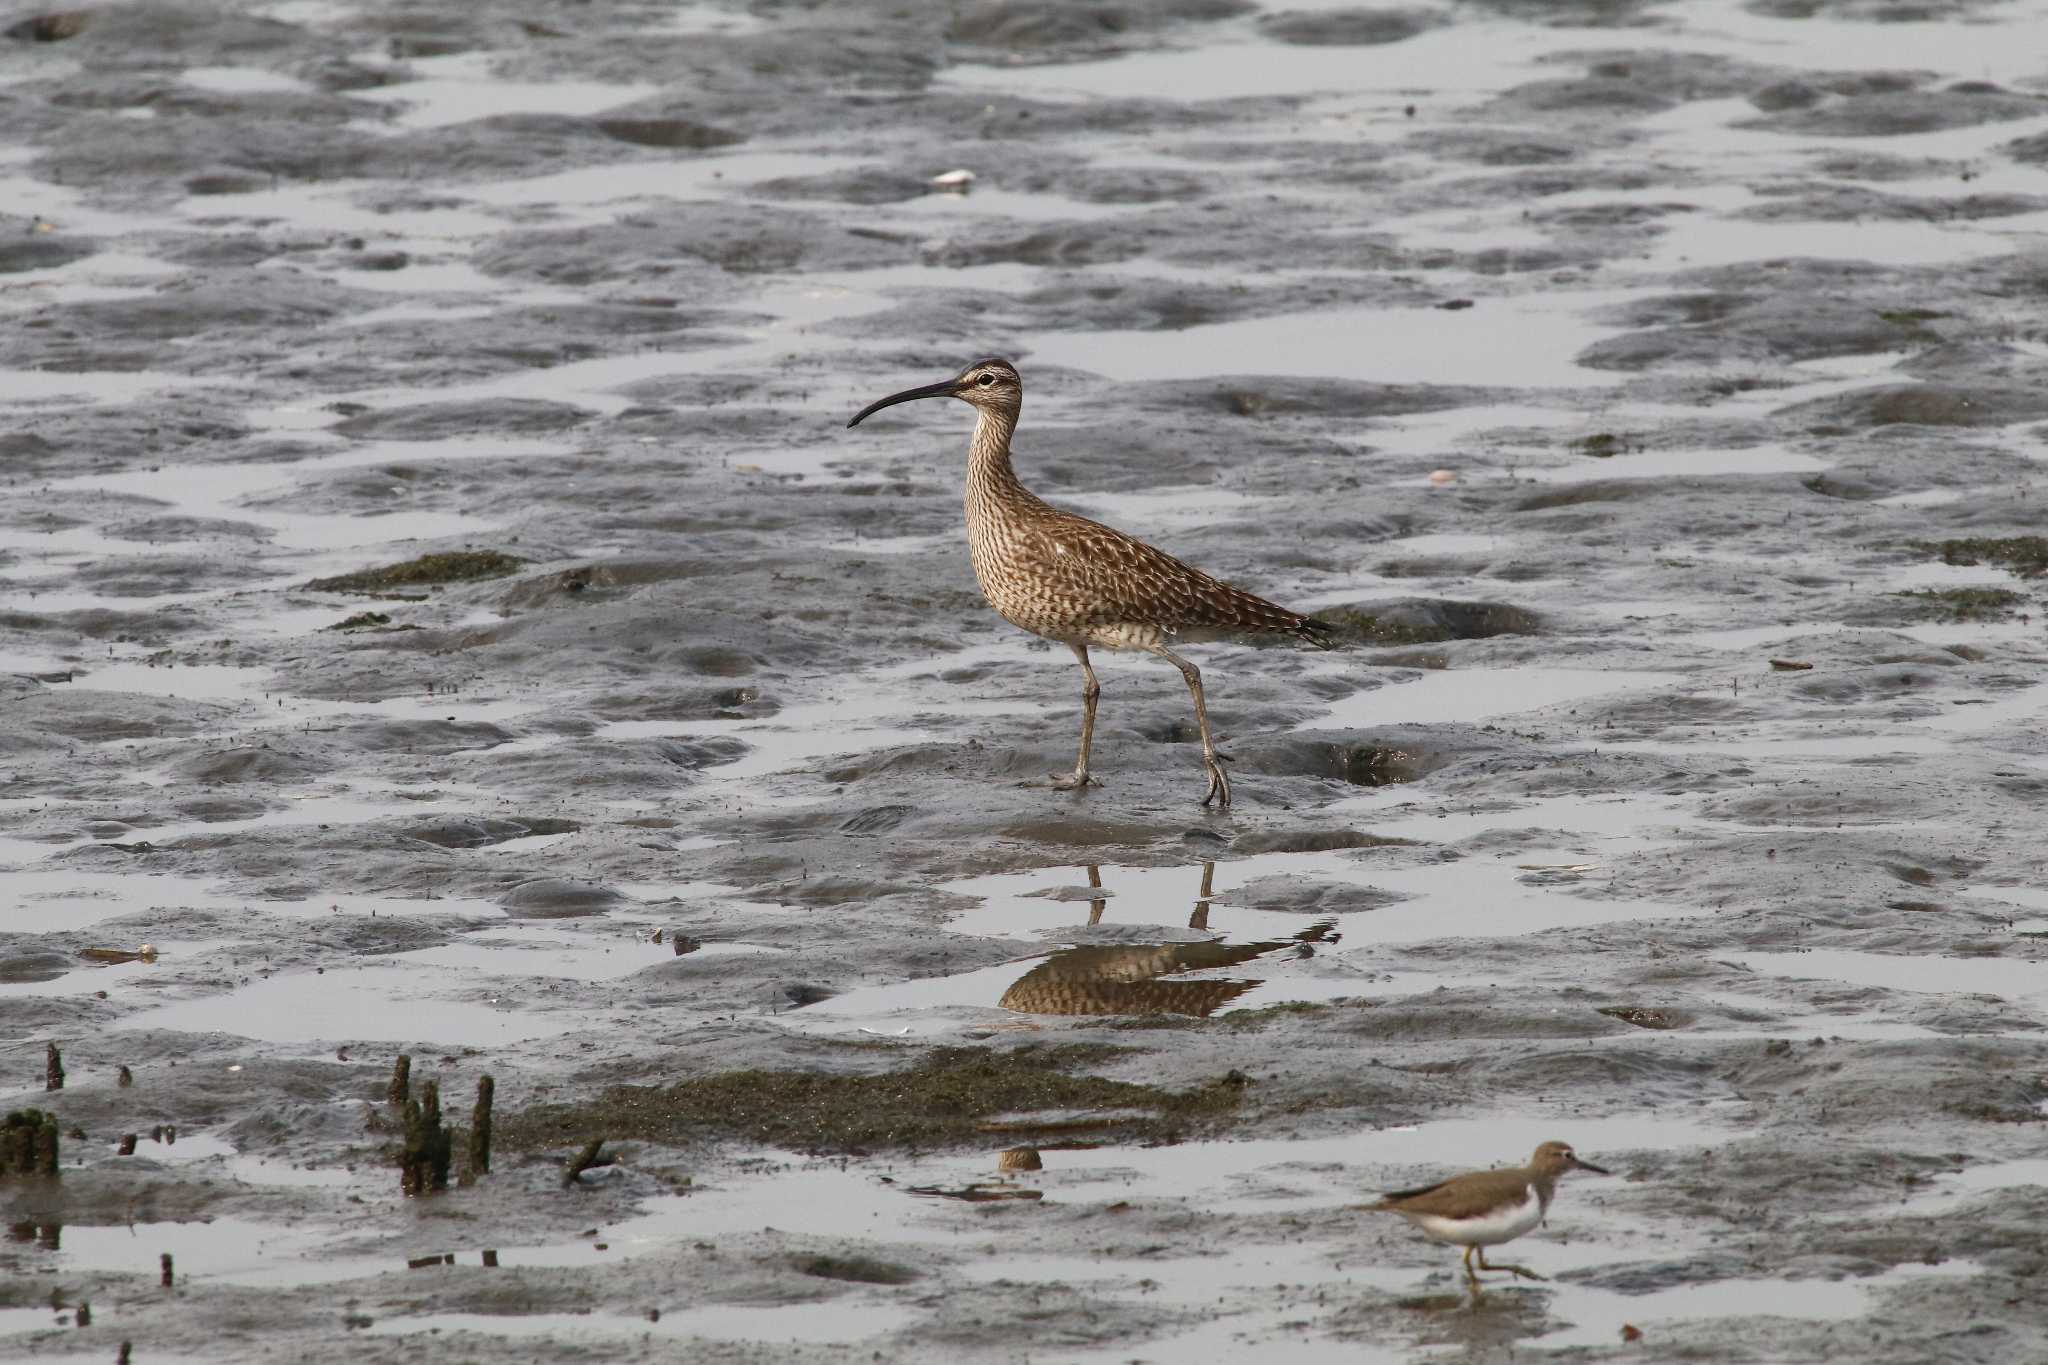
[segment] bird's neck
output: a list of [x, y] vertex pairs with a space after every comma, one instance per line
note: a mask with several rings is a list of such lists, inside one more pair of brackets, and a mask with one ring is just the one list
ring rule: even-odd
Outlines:
[[979, 409], [977, 423], [970, 443], [967, 485], [968, 499], [983, 498], [1000, 499], [1023, 491], [1011, 464], [1010, 443], [1018, 415], [985, 409]]
[[1546, 1212], [1554, 1196], [1558, 1177], [1554, 1174], [1546, 1173], [1530, 1173], [1529, 1184], [1538, 1198], [1540, 1208]]

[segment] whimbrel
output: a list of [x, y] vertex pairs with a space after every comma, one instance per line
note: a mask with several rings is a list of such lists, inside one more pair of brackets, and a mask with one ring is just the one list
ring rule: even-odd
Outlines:
[[1053, 775], [1054, 788], [1073, 791], [1096, 783], [1090, 771], [1090, 751], [1100, 687], [1090, 661], [1089, 646], [1150, 652], [1176, 665], [1190, 690], [1209, 782], [1203, 803], [1231, 804], [1231, 786], [1209, 726], [1200, 671], [1168, 646], [1248, 635], [1285, 635], [1327, 649], [1335, 628], [1228, 585], [1135, 538], [1086, 518], [1052, 507], [1025, 488], [1011, 467], [1010, 444], [1021, 411], [1022, 385], [1016, 369], [1004, 359], [976, 361], [949, 380], [899, 392], [870, 404], [848, 422], [851, 428], [882, 408], [923, 398], [952, 397], [970, 403], [979, 413], [969, 449], [965, 504], [970, 556], [983, 595], [995, 611], [1018, 628], [1069, 646], [1084, 672], [1084, 710], [1077, 763], [1071, 775]]
[[1568, 1143], [1549, 1141], [1539, 1145], [1526, 1167], [1469, 1172], [1420, 1189], [1389, 1194], [1376, 1204], [1362, 1207], [1365, 1211], [1397, 1213], [1416, 1226], [1432, 1241], [1465, 1246], [1464, 1268], [1469, 1279], [1478, 1283], [1472, 1257], [1478, 1254], [1478, 1270], [1507, 1272], [1535, 1280], [1543, 1277], [1521, 1266], [1488, 1264], [1483, 1249], [1509, 1241], [1536, 1227], [1547, 1213], [1559, 1176], [1575, 1168], [1610, 1175], [1608, 1170], [1580, 1160]]

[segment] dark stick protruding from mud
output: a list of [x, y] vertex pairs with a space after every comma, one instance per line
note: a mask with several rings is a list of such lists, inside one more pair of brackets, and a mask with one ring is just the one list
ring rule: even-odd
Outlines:
[[82, 1300], [78, 1306], [75, 1317], [76, 1327], [83, 1328], [91, 1326], [92, 1316], [90, 1302]]
[[135, 1154], [138, 1141], [138, 1135], [134, 1133], [123, 1134], [117, 1148], [117, 1155], [128, 1156]]
[[452, 1136], [442, 1123], [438, 1082], [430, 1081], [423, 1086], [421, 1100], [406, 1102], [404, 1143], [401, 1156], [402, 1190], [407, 1197], [446, 1191], [453, 1146]]
[[391, 1104], [402, 1112], [410, 1099], [410, 1082], [411, 1058], [409, 1054], [399, 1054], [395, 1063], [392, 1077], [387, 1092], [387, 1098]]
[[611, 1164], [608, 1160], [600, 1159], [600, 1152], [605, 1140], [602, 1136], [591, 1139], [571, 1161], [564, 1170], [563, 1185], [567, 1187], [575, 1185], [583, 1172], [592, 1167]]
[[489, 1172], [492, 1134], [492, 1109], [496, 1081], [490, 1074], [479, 1077], [472, 1124], [468, 1137], [467, 1162], [465, 1183]]
[[64, 1088], [66, 1074], [62, 1062], [61, 1054], [56, 1044], [52, 1042], [46, 1045], [45, 1087], [47, 1091], [58, 1091]]
[[124, 1340], [120, 1345], [117, 1360], [117, 1365], [131, 1365], [132, 1342]]
[[134, 1079], [131, 1069], [126, 1065], [120, 1065], [117, 1074], [117, 1087], [123, 1089], [132, 1087]]
[[10, 1112], [0, 1130], [0, 1178], [12, 1176], [42, 1176], [57, 1177], [59, 1173], [59, 1130], [56, 1115], [35, 1109]]
[[[174, 1283], [174, 1261], [172, 1253], [166, 1252], [160, 1255], [160, 1281], [161, 1287], [170, 1288]], [[126, 1354], [126, 1343], [124, 1343], [124, 1359]]]

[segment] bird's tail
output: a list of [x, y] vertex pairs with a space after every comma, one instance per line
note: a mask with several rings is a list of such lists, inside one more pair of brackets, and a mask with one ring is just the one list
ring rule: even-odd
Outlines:
[[1327, 650], [1336, 646], [1337, 627], [1327, 622], [1312, 618], [1301, 618], [1292, 631], [1296, 637], [1315, 648]]

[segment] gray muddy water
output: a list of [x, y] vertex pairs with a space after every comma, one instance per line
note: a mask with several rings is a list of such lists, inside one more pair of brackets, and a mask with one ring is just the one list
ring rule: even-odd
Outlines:
[[[558, 6], [290, 2], [18, 13], [0, 49], [0, 1083], [60, 1130], [60, 1177], [0, 1173], [0, 1358], [166, 1361], [1376, 1361], [1381, 1360], [2020, 1361], [2048, 1356], [2048, 721], [2041, 474], [2048, 455], [2048, 5], [1572, 0], [1380, 7], [1216, 1]], [[865, 403], [993, 352], [1017, 359], [1028, 391], [1016, 462], [1033, 489], [1342, 629], [1334, 655], [1221, 644], [1199, 652], [1238, 803], [1208, 811], [1182, 681], [1151, 659], [1104, 659], [1096, 790], [1062, 793], [1081, 708], [1073, 662], [988, 613], [969, 573], [959, 510], [967, 413], [919, 404], [843, 429]], [[1356, 1207], [1454, 1170], [1515, 1162], [1554, 1137], [1616, 1173], [1566, 1180], [1546, 1224], [1501, 1254], [1548, 1277], [1465, 1288], [1452, 1251]], [[465, 1129], [480, 1076], [496, 1081], [491, 1169], [409, 1200], [396, 1177], [405, 1117], [386, 1090], [399, 1053]]]

